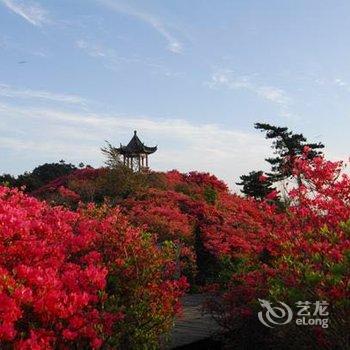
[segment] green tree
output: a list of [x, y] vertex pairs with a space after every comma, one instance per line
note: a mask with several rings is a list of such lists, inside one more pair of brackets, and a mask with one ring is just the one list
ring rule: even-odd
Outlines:
[[62, 160], [57, 163], [46, 163], [41, 165], [37, 167], [31, 172], [26, 172], [16, 177], [6, 174], [0, 176], [0, 183], [5, 183], [11, 187], [17, 187], [19, 188], [25, 186], [27, 192], [33, 191], [59, 177], [70, 174], [72, 172], [77, 169], [73, 164], [67, 163], [63, 160]]
[[240, 176], [241, 182], [235, 183], [238, 185], [243, 186], [241, 192], [248, 196], [253, 197], [256, 199], [260, 200], [264, 199], [268, 195], [276, 189], [272, 187], [273, 183], [270, 178], [264, 175], [263, 171], [251, 171], [248, 175], [244, 175]]
[[[272, 147], [275, 156], [265, 159], [271, 165], [271, 170], [264, 179], [264, 181], [260, 181], [263, 174], [262, 171], [252, 171], [247, 175], [242, 175], [240, 178], [241, 182], [236, 183], [244, 188], [240, 191], [248, 196], [251, 196], [257, 199], [262, 199], [264, 198], [275, 189], [272, 185], [277, 182], [281, 181], [293, 176], [294, 160], [304, 152], [305, 147], [309, 149], [307, 156], [310, 159], [322, 154], [321, 150], [325, 146], [321, 143], [309, 143], [303, 135], [294, 133], [286, 127], [281, 127], [275, 126], [265, 123], [256, 123], [254, 126], [256, 129], [266, 133], [266, 139], [272, 140]], [[301, 176], [297, 176], [297, 180], [299, 187], [302, 183]]]
[[57, 163], [46, 163], [37, 167], [32, 171], [31, 175], [36, 178], [41, 182], [43, 183], [47, 183], [59, 177], [70, 174], [72, 172], [77, 169], [76, 166], [70, 163], [66, 163], [63, 159]]
[[[266, 139], [272, 140], [272, 147], [274, 151], [275, 157], [267, 158], [266, 160], [271, 166], [271, 173], [268, 174], [272, 182], [275, 182], [283, 180], [293, 175], [292, 173], [296, 157], [302, 154], [306, 146], [309, 149], [308, 156], [311, 159], [323, 153], [319, 150], [324, 148], [323, 143], [308, 143], [306, 138], [301, 134], [294, 133], [286, 127], [279, 127], [264, 123], [257, 123], [254, 125], [256, 129], [266, 133]], [[301, 178], [297, 177], [298, 183], [301, 186]]]

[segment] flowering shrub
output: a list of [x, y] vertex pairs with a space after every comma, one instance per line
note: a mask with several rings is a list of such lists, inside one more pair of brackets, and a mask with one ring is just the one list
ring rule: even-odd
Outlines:
[[181, 277], [177, 279], [173, 278], [176, 273], [174, 263], [176, 252], [171, 242], [164, 242], [161, 250], [157, 247], [154, 237], [130, 226], [127, 220], [119, 210], [110, 209], [106, 205], [99, 208], [89, 204], [88, 208], [82, 210], [84, 217], [97, 218], [99, 219], [93, 228], [98, 236], [95, 245], [109, 271], [106, 290], [109, 296], [104, 305], [104, 310], [113, 310], [120, 308], [124, 314], [123, 320], [118, 323], [114, 329], [115, 333], [109, 344], [113, 346], [119, 345], [122, 349], [135, 349], [144, 348], [145, 344], [150, 348], [158, 347], [159, 337], [171, 329], [174, 317], [181, 309], [180, 298], [188, 286], [185, 278]]
[[[105, 200], [113, 204], [117, 203], [123, 208], [123, 212], [134, 226], [143, 228], [153, 234], [159, 244], [170, 239], [177, 251], [177, 268], [178, 272], [182, 271], [193, 281], [196, 271], [196, 261], [202, 247], [200, 242], [201, 238], [196, 236], [196, 228], [199, 222], [197, 217], [198, 213], [192, 208], [201, 207], [209, 208], [216, 205], [221, 194], [228, 194], [228, 187], [214, 176], [206, 173], [191, 172], [187, 174], [182, 174], [175, 170], [165, 173], [133, 173], [123, 167], [115, 169], [104, 168], [100, 169], [86, 169], [78, 170], [68, 176], [54, 181], [32, 194], [53, 204], [62, 204], [76, 210], [79, 199], [84, 202], [95, 202], [100, 203]], [[206, 256], [203, 260], [208, 260]]]
[[145, 225], [148, 231], [158, 236], [158, 240], [162, 242], [169, 239], [176, 240], [189, 241], [193, 240], [193, 229], [191, 219], [186, 213], [183, 213], [179, 205], [185, 197], [184, 195], [171, 191], [160, 191], [155, 189], [151, 189], [123, 202], [122, 205], [125, 209], [125, 212], [131, 221], [136, 225]]
[[196, 273], [196, 256], [194, 248], [195, 237], [194, 232], [194, 222], [191, 216], [182, 210], [180, 203], [187, 198], [184, 195], [173, 191], [162, 191], [155, 189], [150, 189], [120, 203], [124, 212], [135, 226], [142, 227], [148, 232], [152, 233], [157, 242], [161, 243], [167, 241], [172, 242], [177, 251], [177, 273], [183, 273], [192, 281]]
[[21, 349], [42, 348], [49, 348], [54, 346], [58, 339], [64, 344], [68, 344], [73, 340], [82, 346], [89, 343], [96, 348], [102, 343], [102, 332], [109, 332], [107, 320], [120, 316], [119, 312], [112, 314], [97, 311], [98, 306], [102, 301], [97, 292], [104, 289], [108, 271], [96, 253], [96, 260], [83, 262], [79, 256], [89, 245], [88, 237], [92, 237], [93, 233], [79, 224], [78, 214], [59, 209], [52, 209], [41, 203], [18, 192], [0, 187], [0, 270], [1, 276], [0, 293], [2, 299], [0, 317], [0, 343], [11, 342]]
[[108, 169], [104, 168], [95, 169], [91, 167], [88, 167], [83, 169], [78, 169], [65, 176], [59, 177], [31, 193], [32, 196], [47, 200], [53, 204], [65, 205], [65, 206], [76, 209], [77, 201], [82, 200], [86, 202], [93, 201], [98, 194], [98, 188], [95, 183], [108, 172]]
[[[107, 312], [99, 322], [106, 328], [97, 338], [108, 344], [136, 348], [145, 341], [155, 344], [160, 333], [170, 328], [173, 316], [178, 308], [177, 300], [185, 286], [184, 280], [174, 280], [173, 276], [185, 273], [192, 283], [207, 284], [208, 289], [220, 291], [220, 297], [209, 304], [209, 309], [232, 336], [231, 341], [244, 338], [248, 343], [235, 345], [247, 348], [252, 347], [251, 340], [268, 348], [281, 348], [288, 335], [292, 349], [299, 346], [348, 348], [347, 331], [350, 327], [349, 288], [350, 177], [341, 173], [342, 163], [326, 161], [323, 157], [308, 157], [307, 151], [293, 160], [294, 167], [293, 174], [299, 185], [289, 192], [288, 207], [275, 207], [277, 191], [272, 192], [267, 201], [257, 201], [240, 197], [229, 192], [225, 184], [208, 174], [196, 173], [182, 174], [175, 170], [167, 173], [130, 174], [119, 170], [93, 170], [56, 181], [51, 192], [44, 189], [41, 194], [73, 208], [77, 207], [79, 200], [102, 202], [104, 197], [111, 203], [120, 205], [123, 215], [116, 209], [89, 207], [68, 215], [78, 215], [77, 221], [86, 220], [86, 232], [93, 232], [92, 238], [87, 240], [73, 236], [80, 245], [79, 259], [96, 251], [101, 263], [93, 266], [106, 269], [105, 286], [93, 308]], [[330, 303], [330, 328], [285, 326], [276, 332], [265, 329], [256, 318], [259, 309], [258, 298], [273, 301], [281, 300], [292, 306], [298, 300], [324, 300]], [[92, 342], [86, 335], [79, 335], [84, 341]], [[113, 338], [108, 332], [113, 328]], [[146, 236], [140, 230], [150, 232]]]
[[179, 298], [186, 287], [186, 281], [181, 278], [174, 281], [174, 248], [169, 244], [160, 250], [151, 237], [130, 226], [118, 209], [111, 209], [105, 206], [99, 209], [91, 205], [73, 212], [57, 207], [52, 208], [15, 190], [0, 187], [0, 348], [34, 349], [79, 348], [99, 348], [105, 346], [137, 349], [146, 346], [157, 346], [160, 335], [169, 330], [174, 316], [179, 310]]
[[222, 230], [209, 228], [206, 237], [206, 246], [220, 259], [229, 261], [225, 276], [216, 287], [224, 292], [220, 302], [209, 302], [209, 308], [222, 325], [228, 329], [232, 335], [248, 329], [251, 335], [255, 333], [249, 327], [253, 324], [257, 329], [256, 318], [259, 307], [258, 298], [273, 301], [280, 300], [290, 305], [301, 300], [313, 302], [319, 300], [326, 301], [330, 304], [329, 328], [313, 327], [298, 327], [294, 324], [281, 326], [278, 331], [267, 333], [275, 344], [264, 343], [271, 348], [280, 348], [278, 337], [287, 337], [291, 348], [302, 346], [310, 348], [349, 348], [350, 308], [349, 300], [350, 270], [350, 242], [349, 238], [350, 226], [350, 177], [341, 173], [341, 162], [327, 162], [322, 156], [309, 160], [306, 153], [295, 161], [294, 173], [303, 183], [290, 192], [291, 205], [284, 214], [271, 205], [251, 202], [252, 211], [247, 210], [247, 203], [240, 214], [236, 215], [236, 221], [227, 220]]

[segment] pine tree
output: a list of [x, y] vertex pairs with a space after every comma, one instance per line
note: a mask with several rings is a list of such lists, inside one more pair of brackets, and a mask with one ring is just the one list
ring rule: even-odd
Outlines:
[[[236, 184], [244, 187], [241, 192], [248, 196], [258, 199], [262, 199], [266, 197], [276, 189], [271, 186], [275, 183], [293, 176], [293, 171], [295, 159], [304, 152], [304, 148], [308, 147], [308, 158], [312, 159], [317, 156], [322, 154], [321, 150], [325, 146], [321, 143], [308, 143], [306, 138], [301, 134], [294, 133], [286, 127], [279, 127], [264, 123], [256, 123], [254, 127], [259, 130], [266, 133], [266, 139], [271, 139], [275, 157], [265, 159], [271, 166], [271, 171], [264, 176], [262, 171], [252, 171], [247, 175], [240, 176], [241, 182]], [[302, 183], [302, 180], [298, 175], [297, 180], [299, 187]], [[261, 181], [263, 175], [264, 181]]]
[[263, 171], [251, 171], [248, 175], [244, 175], [240, 176], [241, 182], [235, 184], [243, 186], [241, 192], [247, 196], [253, 197], [256, 199], [261, 200], [267, 197], [271, 193], [276, 189], [272, 187], [273, 183], [270, 178], [264, 175]]
[[[323, 153], [319, 150], [324, 148], [323, 143], [308, 143], [306, 138], [301, 134], [296, 134], [291, 131], [289, 131], [287, 127], [279, 127], [264, 123], [256, 123], [254, 128], [266, 133], [266, 139], [270, 139], [273, 140], [272, 147], [276, 156], [272, 158], [267, 158], [266, 160], [271, 166], [271, 173], [268, 174], [271, 181], [274, 182], [280, 181], [292, 176], [293, 166], [294, 168], [294, 162], [297, 156], [301, 155], [306, 146], [309, 150], [308, 156], [310, 160]], [[299, 185], [301, 184], [301, 179], [297, 178]]]

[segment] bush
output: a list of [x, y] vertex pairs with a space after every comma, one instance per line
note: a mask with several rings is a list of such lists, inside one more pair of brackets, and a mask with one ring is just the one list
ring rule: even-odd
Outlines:
[[156, 348], [161, 335], [170, 329], [174, 315], [179, 311], [179, 298], [186, 287], [185, 279], [174, 280], [174, 250], [170, 243], [159, 248], [150, 236], [131, 226], [117, 208], [111, 209], [105, 206], [98, 208], [92, 205], [74, 212], [58, 207], [50, 207], [15, 190], [0, 186], [0, 349], [33, 349], [82, 348], [119, 347], [127, 349]]
[[[350, 179], [346, 174], [341, 175], [341, 163], [327, 161], [320, 156], [309, 160], [306, 153], [295, 162], [294, 173], [303, 180], [304, 185], [299, 185], [290, 192], [291, 205], [283, 214], [273, 206], [263, 203], [250, 202], [255, 212], [260, 214], [252, 216], [252, 220], [246, 220], [247, 207], [242, 207], [242, 212], [237, 214], [235, 222], [225, 221], [228, 225], [220, 230], [208, 231], [206, 238], [208, 248], [221, 260], [227, 260], [231, 263], [226, 265], [226, 271], [221, 272], [221, 279], [216, 287], [224, 294], [207, 305], [209, 309], [231, 336], [244, 331], [248, 325], [256, 323], [259, 307], [258, 298], [274, 302], [281, 300], [293, 307], [297, 301], [325, 301], [329, 303], [329, 329], [318, 326], [298, 327], [292, 323], [269, 331], [263, 342], [268, 348], [277, 349], [281, 347], [287, 348], [286, 338], [290, 348], [325, 349], [349, 349], [350, 309], [349, 297], [350, 273], [350, 242], [349, 238], [350, 226], [350, 205], [349, 201]], [[262, 332], [256, 333], [256, 344], [261, 341]]]
[[[108, 168], [92, 169], [80, 169], [68, 175], [53, 181], [32, 194], [55, 205], [64, 205], [72, 209], [77, 209], [80, 200], [85, 203], [92, 202], [100, 204], [106, 202], [112, 205], [120, 205], [124, 213], [135, 227], [142, 227], [152, 234], [159, 244], [168, 240], [172, 241], [177, 251], [177, 273], [184, 272], [192, 283], [196, 280], [203, 284], [207, 275], [216, 273], [216, 271], [209, 272], [207, 268], [214, 263], [213, 258], [204, 248], [201, 235], [197, 229], [203, 207], [210, 213], [210, 209], [219, 204], [221, 197], [229, 196], [227, 186], [212, 175], [205, 173], [192, 172], [187, 174], [182, 174], [175, 170], [165, 173], [148, 172], [144, 173], [135, 173], [121, 165], [112, 169]], [[196, 277], [197, 271], [196, 260], [200, 266], [200, 278]]]

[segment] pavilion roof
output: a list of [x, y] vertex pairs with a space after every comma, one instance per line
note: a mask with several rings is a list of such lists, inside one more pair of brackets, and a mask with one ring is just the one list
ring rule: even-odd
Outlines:
[[138, 137], [137, 135], [137, 131], [135, 130], [132, 138], [129, 143], [125, 146], [121, 145], [117, 149], [121, 154], [126, 155], [135, 155], [144, 153], [145, 154], [150, 154], [154, 153], [157, 149], [157, 146], [153, 147], [151, 147], [144, 145]]

